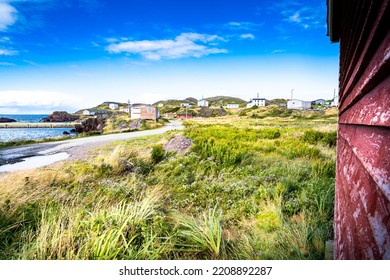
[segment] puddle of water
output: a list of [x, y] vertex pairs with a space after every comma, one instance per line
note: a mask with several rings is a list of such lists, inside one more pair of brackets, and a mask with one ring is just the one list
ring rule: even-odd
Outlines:
[[20, 154], [16, 153], [17, 154], [7, 154], [2, 156], [3, 159], [7, 160], [16, 158], [24, 156], [22, 155], [24, 154]]
[[63, 152], [55, 154], [51, 155], [41, 156], [36, 156], [29, 158], [24, 159], [24, 161], [13, 164], [9, 164], [1, 166], [0, 167], [0, 172], [8, 172], [24, 170], [36, 168], [46, 166], [55, 163], [55, 162], [69, 158], [69, 154]]

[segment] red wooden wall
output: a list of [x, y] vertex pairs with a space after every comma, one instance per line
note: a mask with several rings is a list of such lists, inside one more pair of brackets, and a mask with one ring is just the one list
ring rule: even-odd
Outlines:
[[390, 34], [389, 30], [390, 24], [389, 1], [371, 0], [333, 0], [338, 2], [335, 20], [332, 37], [340, 40], [339, 112], [335, 210], [335, 259], [390, 259], [390, 75]]

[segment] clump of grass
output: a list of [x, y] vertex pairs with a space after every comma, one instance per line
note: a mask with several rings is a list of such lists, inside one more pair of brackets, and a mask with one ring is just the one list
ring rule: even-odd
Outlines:
[[158, 210], [160, 199], [157, 194], [150, 194], [144, 198], [131, 203], [121, 202], [111, 206], [100, 200], [91, 210], [72, 209], [67, 206], [61, 212], [58, 207], [49, 206], [42, 209], [42, 217], [38, 228], [35, 233], [27, 230], [24, 234], [26, 240], [22, 250], [22, 258], [45, 259], [155, 259], [162, 258], [171, 245], [163, 239], [163, 230], [159, 225], [162, 218]]
[[215, 208], [209, 210], [207, 214], [204, 214], [197, 219], [190, 217], [177, 214], [175, 216], [176, 223], [178, 224], [179, 229], [178, 231], [179, 237], [183, 238], [183, 242], [182, 246], [191, 250], [199, 253], [204, 256], [206, 255], [213, 259], [219, 259], [225, 257], [225, 252], [223, 252], [224, 246], [223, 242], [221, 221], [222, 219], [222, 212]]

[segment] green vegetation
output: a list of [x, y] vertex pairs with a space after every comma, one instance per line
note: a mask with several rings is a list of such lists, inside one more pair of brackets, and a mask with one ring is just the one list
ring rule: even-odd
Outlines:
[[333, 219], [335, 160], [335, 118], [328, 117], [312, 119], [296, 118], [276, 118], [254, 119], [249, 116], [206, 119], [187, 122], [183, 135], [192, 139], [194, 143], [190, 151], [185, 154], [177, 152], [165, 152], [163, 144], [180, 132], [170, 132], [162, 136], [154, 136], [113, 143], [97, 152], [87, 161], [78, 161], [36, 170], [6, 174], [0, 178], [0, 259], [248, 259], [320, 259], [324, 257], [325, 241], [333, 237]]

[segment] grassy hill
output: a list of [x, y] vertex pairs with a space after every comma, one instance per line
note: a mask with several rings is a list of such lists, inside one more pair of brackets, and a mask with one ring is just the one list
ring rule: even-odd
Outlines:
[[239, 98], [227, 96], [215, 96], [217, 97], [212, 97], [204, 98], [209, 101], [210, 108], [211, 107], [216, 107], [225, 106], [228, 104], [239, 104], [241, 108], [242, 107], [245, 107], [247, 103], [248, 102], [244, 100]]
[[180, 100], [181, 99], [173, 99], [165, 100], [161, 100], [152, 104], [154, 106], [158, 106], [159, 104], [163, 104], [165, 108], [166, 107], [179, 107], [181, 103], [188, 103], [191, 105], [196, 106], [197, 104], [197, 99], [190, 97], [188, 97], [188, 98]]
[[121, 108], [127, 106], [127, 103], [113, 102], [107, 101], [95, 106], [90, 108], [86, 108], [76, 111], [75, 114], [83, 114], [83, 111], [86, 110], [105, 110], [114, 111], [109, 108], [109, 104], [111, 103], [115, 103], [119, 104], [119, 108]]

